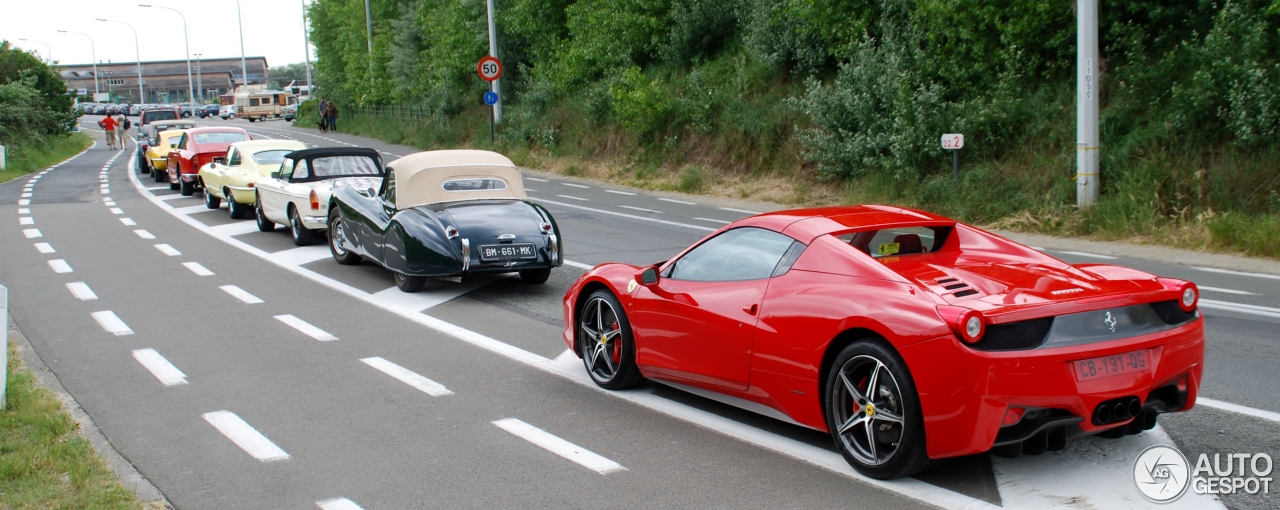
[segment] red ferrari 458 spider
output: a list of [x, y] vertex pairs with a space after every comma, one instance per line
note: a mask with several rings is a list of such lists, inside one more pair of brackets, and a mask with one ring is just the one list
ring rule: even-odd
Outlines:
[[1089, 434], [1115, 438], [1153, 428], [1159, 413], [1188, 410], [1195, 402], [1204, 362], [1204, 324], [1197, 310], [1198, 290], [1195, 284], [1113, 265], [1069, 264], [1022, 245], [947, 218], [915, 210], [869, 205], [784, 211], [753, 216], [724, 227], [669, 260], [645, 267], [608, 262], [591, 269], [571, 286], [564, 299], [565, 340], [597, 384], [608, 389], [628, 388], [648, 379], [717, 396], [720, 400], [831, 434], [844, 459], [864, 475], [885, 479], [914, 475], [940, 459], [989, 451], [1000, 455], [1037, 454], [1064, 448], [1069, 438]]

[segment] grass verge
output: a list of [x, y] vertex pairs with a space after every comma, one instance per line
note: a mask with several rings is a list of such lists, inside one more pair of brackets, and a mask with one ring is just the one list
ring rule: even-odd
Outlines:
[[34, 374], [23, 366], [11, 341], [8, 357], [8, 372], [5, 409], [0, 412], [0, 508], [119, 509], [137, 509], [142, 507], [132, 492], [120, 485], [114, 474], [93, 448], [90, 442], [78, 433], [78, 424], [63, 412], [59, 401], [53, 393], [39, 385]]
[[27, 146], [15, 151], [11, 149], [8, 154], [5, 170], [0, 171], [0, 183], [4, 183], [62, 161], [86, 149], [92, 144], [92, 140], [84, 132], [74, 132], [65, 137], [57, 137], [40, 146]]

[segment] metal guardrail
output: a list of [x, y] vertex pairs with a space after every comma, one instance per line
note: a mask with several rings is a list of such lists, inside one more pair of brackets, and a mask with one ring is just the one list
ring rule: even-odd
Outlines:
[[427, 106], [378, 105], [373, 106], [353, 106], [345, 107], [339, 106], [339, 115], [345, 112], [349, 115], [366, 117], [385, 118], [404, 120], [416, 120], [420, 121], [429, 118], [432, 114], [431, 108]]

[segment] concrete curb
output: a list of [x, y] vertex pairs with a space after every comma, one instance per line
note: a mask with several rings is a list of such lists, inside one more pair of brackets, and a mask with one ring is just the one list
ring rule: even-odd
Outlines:
[[159, 490], [137, 471], [135, 467], [116, 450], [109, 440], [96, 426], [90, 417], [66, 391], [56, 376], [41, 359], [10, 315], [7, 320], [9, 338], [14, 344], [23, 364], [34, 373], [39, 384], [54, 393], [61, 403], [63, 410], [77, 422], [80, 434], [91, 442], [94, 448], [114, 472], [122, 485], [132, 490], [143, 503], [143, 509], [172, 509], [173, 507]]

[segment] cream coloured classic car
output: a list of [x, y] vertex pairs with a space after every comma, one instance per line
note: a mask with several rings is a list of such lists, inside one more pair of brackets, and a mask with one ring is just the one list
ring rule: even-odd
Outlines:
[[285, 157], [279, 169], [256, 183], [256, 212], [258, 229], [265, 232], [274, 230], [276, 224], [288, 224], [295, 245], [304, 246], [313, 243], [316, 233], [327, 229], [327, 209], [333, 189], [346, 187], [362, 190], [376, 189], [382, 183], [384, 172], [383, 163], [377, 151], [367, 148], [317, 148], [293, 152]]
[[306, 144], [297, 141], [272, 139], [236, 142], [230, 145], [224, 158], [217, 159], [199, 169], [198, 175], [205, 194], [205, 204], [208, 209], [218, 209], [222, 201], [226, 200], [231, 219], [243, 219], [256, 202], [255, 186], [258, 181], [276, 171], [289, 153], [306, 149]]

